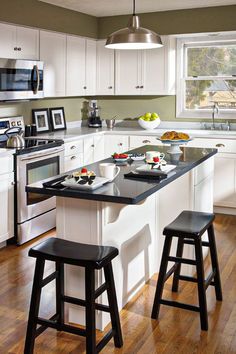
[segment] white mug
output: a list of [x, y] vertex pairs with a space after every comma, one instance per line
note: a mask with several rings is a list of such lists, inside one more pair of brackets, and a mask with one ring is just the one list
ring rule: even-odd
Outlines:
[[101, 176], [107, 178], [111, 181], [115, 179], [119, 173], [120, 171], [120, 167], [115, 165], [114, 163], [101, 163], [99, 164], [100, 174]]
[[146, 160], [151, 160], [155, 157], [159, 157], [160, 160], [164, 159], [165, 155], [166, 154], [156, 151], [147, 151], [145, 157], [146, 155]]

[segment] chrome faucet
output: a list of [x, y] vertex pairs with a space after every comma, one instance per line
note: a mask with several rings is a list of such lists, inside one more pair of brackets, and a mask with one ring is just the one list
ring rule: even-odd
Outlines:
[[219, 108], [217, 104], [215, 102], [214, 105], [212, 107], [212, 130], [215, 130], [215, 114], [218, 114], [219, 112]]

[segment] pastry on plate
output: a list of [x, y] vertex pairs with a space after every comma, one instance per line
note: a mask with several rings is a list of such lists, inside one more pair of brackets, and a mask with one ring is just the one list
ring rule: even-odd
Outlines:
[[161, 136], [161, 140], [189, 140], [190, 138], [188, 134], [180, 132], [172, 131], [168, 131], [166, 132]]

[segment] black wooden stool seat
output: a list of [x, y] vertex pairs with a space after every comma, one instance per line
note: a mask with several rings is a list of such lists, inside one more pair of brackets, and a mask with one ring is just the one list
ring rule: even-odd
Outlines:
[[[216, 300], [222, 301], [222, 293], [219, 268], [217, 254], [213, 224], [215, 214], [191, 211], [183, 211], [173, 222], [164, 228], [163, 234], [166, 236], [163, 251], [158, 279], [152, 313], [152, 319], [158, 318], [160, 307], [161, 304], [185, 309], [193, 311], [200, 312], [201, 330], [208, 330], [208, 324], [206, 296], [206, 291], [209, 285], [215, 286]], [[170, 300], [166, 300], [162, 298], [164, 284], [172, 274], [174, 274], [172, 288], [172, 292], [178, 292], [179, 280], [194, 282], [198, 284], [198, 290], [199, 306], [192, 305]], [[204, 273], [204, 266], [202, 250], [202, 246], [209, 247], [210, 251], [212, 266], [212, 270], [206, 279]], [[197, 272], [197, 277], [186, 276], [180, 274], [182, 263], [196, 266]], [[183, 258], [183, 252], [184, 244], [194, 245], [196, 260]], [[178, 242], [177, 247], [176, 256], [170, 256], [171, 245], [173, 237], [178, 237]], [[208, 234], [208, 241], [202, 241], [201, 237], [206, 230]], [[168, 261], [175, 263], [167, 272]]]
[[86, 244], [78, 243], [62, 239], [56, 238], [51, 238], [41, 243], [30, 249], [29, 256], [38, 258], [42, 258], [46, 260], [55, 261], [59, 261], [65, 264], [71, 264], [84, 267], [88, 266], [96, 269], [100, 269], [102, 268], [118, 255], [118, 251], [115, 247], [105, 246], [101, 246]]
[[[32, 354], [36, 337], [50, 327], [62, 331], [79, 335], [86, 337], [86, 354], [98, 354], [113, 337], [115, 346], [121, 348], [123, 343], [114, 280], [111, 261], [118, 255], [118, 251], [115, 247], [91, 245], [83, 244], [57, 238], [51, 238], [30, 249], [29, 255], [36, 258], [36, 262], [32, 293], [25, 345], [24, 354]], [[64, 294], [64, 264], [68, 264], [85, 268], [85, 299], [79, 299]], [[55, 279], [56, 281], [56, 313], [49, 319], [38, 318], [40, 302], [42, 288]], [[68, 303], [85, 307], [86, 319], [86, 324], [85, 329], [79, 328], [65, 323], [64, 318], [64, 303]], [[96, 335], [95, 310], [104, 311], [110, 313], [112, 329], [96, 345]], [[45, 278], [43, 278], [45, 260], [54, 261], [56, 265], [56, 270]], [[105, 281], [98, 289], [95, 289], [95, 270], [104, 269]], [[100, 304], [94, 301], [105, 291], [107, 291], [108, 305]]]
[[173, 222], [164, 228], [163, 234], [167, 236], [175, 236], [180, 237], [193, 238], [202, 236], [205, 231], [207, 230], [214, 220], [215, 216], [211, 213], [207, 213], [192, 211], [183, 211]]

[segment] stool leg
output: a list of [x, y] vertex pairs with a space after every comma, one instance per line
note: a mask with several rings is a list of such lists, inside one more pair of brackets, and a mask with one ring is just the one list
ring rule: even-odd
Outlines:
[[168, 263], [168, 257], [170, 253], [172, 238], [171, 236], [166, 236], [163, 251], [160, 268], [157, 285], [155, 295], [152, 311], [151, 317], [154, 319], [157, 319], [159, 314], [160, 306], [160, 302], [159, 302], [162, 296], [165, 281], [165, 277]]
[[196, 255], [197, 271], [197, 275], [198, 293], [199, 301], [200, 313], [201, 329], [204, 330], [208, 330], [208, 325], [207, 304], [206, 299], [205, 284], [204, 267], [202, 251], [202, 243], [200, 238], [199, 238], [195, 240], [195, 251]]
[[95, 314], [95, 269], [85, 268], [85, 290], [86, 312], [86, 354], [96, 354], [96, 335]]
[[[179, 281], [179, 277], [181, 269], [181, 263], [179, 263], [178, 262], [177, 267], [174, 273], [172, 288], [172, 292], [178, 292]], [[176, 257], [178, 257], [182, 258], [184, 245], [184, 240], [183, 238], [179, 238], [178, 241], [177, 249], [176, 253]]]
[[41, 287], [41, 283], [43, 279], [44, 268], [45, 262], [44, 260], [36, 259], [36, 263], [33, 284], [31, 298], [29, 314], [28, 321], [26, 337], [25, 343], [24, 354], [32, 354], [34, 349], [34, 345], [36, 336], [36, 331], [37, 325], [36, 320], [38, 317], [40, 302], [41, 292], [42, 288]]
[[108, 301], [110, 310], [111, 322], [113, 331], [114, 341], [115, 347], [119, 348], [123, 346], [123, 341], [120, 322], [118, 307], [117, 303], [117, 299], [114, 280], [113, 272], [111, 263], [108, 264], [108, 265], [104, 267], [105, 280], [107, 284], [108, 288], [107, 289]]
[[62, 298], [64, 295], [64, 264], [60, 262], [56, 262], [56, 271], [58, 271], [58, 278], [56, 278], [56, 312], [59, 317], [57, 323], [58, 321], [59, 326], [58, 330], [61, 330], [60, 327], [63, 323], [64, 325], [64, 302]]
[[215, 236], [214, 229], [213, 225], [210, 225], [209, 229], [208, 227], [208, 235], [209, 241], [210, 251], [212, 266], [213, 271], [216, 271], [214, 279], [215, 287], [216, 298], [218, 301], [222, 301], [223, 297], [222, 296], [222, 291], [221, 284], [219, 267], [217, 253], [216, 245], [215, 240]]

